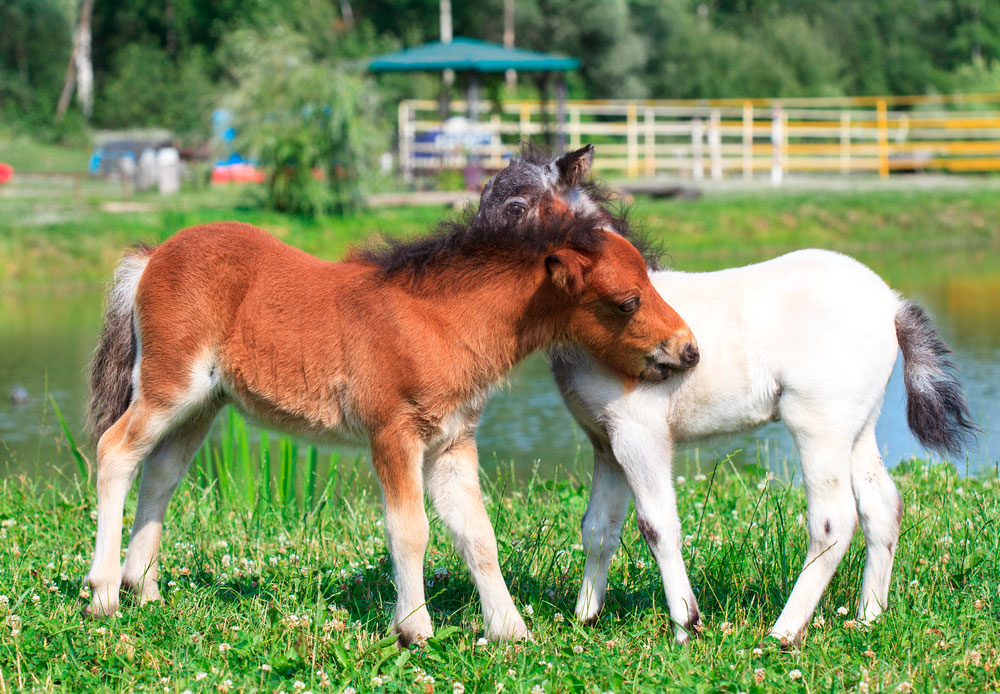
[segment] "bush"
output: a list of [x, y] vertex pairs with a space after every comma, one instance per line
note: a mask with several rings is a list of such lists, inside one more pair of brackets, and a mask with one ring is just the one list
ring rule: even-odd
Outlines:
[[364, 78], [350, 73], [338, 65], [312, 57], [300, 35], [278, 29], [267, 37], [239, 31], [230, 46], [239, 86], [232, 100], [238, 136], [237, 148], [259, 159], [266, 172], [267, 204], [275, 209], [311, 216], [360, 208], [377, 172], [377, 158], [384, 145], [374, 87]]

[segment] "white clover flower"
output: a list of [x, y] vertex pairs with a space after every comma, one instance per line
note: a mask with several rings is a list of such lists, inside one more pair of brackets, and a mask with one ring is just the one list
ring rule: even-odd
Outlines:
[[817, 615], [813, 621], [813, 627], [821, 629], [825, 627], [825, 618], [821, 615]]
[[553, 618], [553, 621], [557, 623], [562, 623], [564, 622], [564, 618], [562, 614], [560, 613], [556, 613]]
[[542, 686], [538, 684], [537, 684], [531, 689], [531, 694], [543, 694], [544, 690]]
[[484, 647], [488, 646], [488, 642], [486, 638], [482, 637], [480, 637], [477, 641], [475, 645], [478, 647]]
[[265, 663], [260, 666], [260, 670], [261, 670], [265, 672], [270, 672], [273, 670], [272, 666], [266, 663]]
[[754, 671], [754, 680], [756, 683], [760, 683], [764, 681], [766, 677], [766, 673], [764, 668], [757, 667]]
[[231, 649], [231, 645], [226, 642], [224, 642], [219, 644], [218, 649], [221, 653], [225, 653], [229, 651]]
[[573, 646], [573, 652], [578, 655], [583, 653], [585, 648], [581, 645], [578, 644]]
[[524, 613], [528, 616], [534, 616], [534, 610], [533, 605], [530, 604], [526, 605], [524, 609]]
[[33, 604], [38, 604], [40, 601], [40, 596], [36, 594], [33, 594], [31, 599]]
[[803, 673], [798, 669], [792, 669], [788, 674], [789, 678], [793, 680], [797, 680], [803, 678]]
[[461, 682], [454, 682], [452, 690], [453, 694], [465, 694], [465, 685]]
[[679, 486], [683, 486], [686, 482], [686, 478], [682, 475], [678, 475], [676, 479], [676, 484]]
[[729, 635], [733, 633], [734, 629], [733, 623], [728, 622], [723, 622], [720, 626], [721, 630], [724, 635]]
[[200, 672], [195, 675], [195, 681], [201, 681], [207, 678], [208, 674], [205, 672]]
[[841, 606], [837, 608], [837, 614], [840, 616], [845, 616], [848, 614], [848, 610], [846, 606]]
[[305, 689], [305, 683], [297, 679], [292, 685], [294, 690], [300, 692]]

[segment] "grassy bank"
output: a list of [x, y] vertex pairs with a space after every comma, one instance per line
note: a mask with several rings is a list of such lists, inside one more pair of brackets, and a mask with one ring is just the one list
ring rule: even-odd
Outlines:
[[[674, 645], [655, 564], [630, 518], [612, 570], [608, 605], [595, 628], [582, 628], [571, 619], [582, 562], [578, 527], [588, 497], [584, 485], [571, 480], [519, 483], [503, 478], [486, 483], [487, 504], [497, 529], [505, 576], [534, 633], [534, 642], [514, 645], [481, 645], [482, 620], [468, 575], [435, 517], [425, 572], [437, 636], [424, 647], [399, 653], [385, 636], [394, 595], [377, 498], [367, 491], [341, 496], [334, 489], [366, 487], [354, 478], [318, 491], [310, 504], [269, 496], [227, 495], [201, 473], [189, 475], [170, 508], [163, 548], [161, 586], [167, 603], [139, 609], [126, 602], [118, 616], [100, 623], [81, 620], [81, 587], [92, 548], [95, 508], [90, 488], [65, 490], [9, 479], [0, 484], [0, 689], [48, 691], [311, 691], [454, 692], [496, 692], [769, 691], [971, 692], [1000, 688], [997, 621], [1000, 616], [1000, 507], [996, 478], [962, 478], [949, 466], [928, 467], [915, 460], [894, 470], [906, 507], [887, 615], [873, 628], [852, 621], [864, 555], [858, 537], [820, 606], [817, 619], [801, 648], [786, 653], [771, 645], [755, 650], [786, 599], [805, 553], [804, 493], [768, 478], [759, 468], [735, 472], [722, 463], [713, 477], [679, 481], [678, 495], [685, 534], [684, 552], [707, 624], [703, 637], [688, 648]], [[130, 523], [134, 498], [125, 513]]]
[[[710, 195], [698, 201], [638, 199], [633, 207], [635, 218], [657, 237], [675, 262], [698, 268], [740, 262], [799, 247], [819, 246], [853, 252], [909, 247], [986, 246], [1000, 244], [1000, 196], [995, 188], [969, 188], [942, 190], [881, 190], [866, 192], [803, 192], [775, 191]], [[157, 244], [184, 226], [220, 219], [234, 219], [260, 225], [291, 244], [323, 257], [337, 259], [348, 246], [378, 234], [407, 235], [422, 232], [453, 211], [440, 207], [373, 209], [350, 217], [307, 220], [241, 207], [239, 191], [210, 189], [191, 191], [171, 200], [139, 195], [130, 211], [112, 212], [106, 208], [114, 189], [86, 187], [79, 201], [67, 189], [51, 194], [9, 191], [0, 200], [0, 286], [104, 281], [123, 247], [138, 240]]]

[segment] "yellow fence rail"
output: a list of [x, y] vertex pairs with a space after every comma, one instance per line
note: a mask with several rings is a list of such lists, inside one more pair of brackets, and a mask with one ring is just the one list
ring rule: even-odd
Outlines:
[[488, 170], [500, 169], [516, 153], [521, 142], [540, 139], [548, 133], [573, 149], [589, 142], [596, 145], [595, 169], [607, 176], [648, 177], [665, 175], [693, 180], [766, 177], [779, 186], [788, 173], [876, 174], [884, 178], [903, 171], [1000, 172], [1000, 94], [966, 94], [962, 95], [769, 99], [571, 101], [566, 104], [564, 121], [557, 123], [555, 105], [524, 101], [479, 104], [477, 121], [468, 121], [466, 102], [451, 102], [449, 115], [442, 119], [437, 101], [407, 100], [399, 104], [399, 165], [405, 178], [446, 169], [462, 169], [472, 161]]

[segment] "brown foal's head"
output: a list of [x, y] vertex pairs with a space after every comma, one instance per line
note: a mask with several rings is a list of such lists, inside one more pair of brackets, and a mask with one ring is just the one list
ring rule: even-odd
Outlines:
[[665, 379], [671, 370], [692, 368], [699, 360], [697, 343], [687, 324], [659, 295], [650, 281], [644, 259], [635, 247], [620, 235], [605, 231], [605, 240], [597, 251], [585, 252], [569, 247], [556, 250], [545, 258], [546, 269], [556, 291], [564, 293], [572, 300], [567, 336], [584, 347], [600, 360], [626, 376], [655, 380]]

